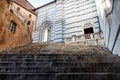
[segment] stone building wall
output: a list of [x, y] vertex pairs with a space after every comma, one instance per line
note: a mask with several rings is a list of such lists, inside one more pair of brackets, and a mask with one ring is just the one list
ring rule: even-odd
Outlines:
[[[43, 23], [46, 21], [50, 22], [51, 30], [51, 42], [63, 42], [68, 43], [66, 42], [70, 41], [70, 43], [75, 42], [73, 41], [80, 42], [75, 40], [78, 40], [76, 39], [73, 40], [72, 38], [75, 36], [75, 38], [78, 36], [84, 35], [84, 41], [85, 39], [85, 34], [93, 33], [97, 33], [101, 32], [98, 16], [97, 11], [95, 0], [56, 0], [54, 1], [49, 3], [38, 8], [37, 7], [38, 14], [36, 28], [36, 30], [33, 35], [33, 41], [36, 42], [42, 42], [43, 38], [40, 36], [45, 36], [40, 32], [45, 33], [43, 32], [42, 32], [41, 27], [43, 27]], [[95, 38], [96, 41], [96, 36], [98, 37], [100, 36], [99, 34], [95, 35], [93, 34], [94, 35], [88, 35], [91, 40], [91, 36]], [[93, 29], [92, 30], [92, 32], [89, 32], [89, 28]], [[71, 40], [68, 40], [68, 39], [70, 36]], [[85, 33], [86, 28], [87, 30]], [[45, 24], [44, 26], [46, 26]]]
[[49, 5], [45, 6], [44, 7], [37, 10], [38, 14], [37, 17], [36, 28], [33, 34], [33, 42], [44, 42], [44, 38], [43, 34], [44, 36], [43, 32], [44, 33], [46, 29], [51, 28], [51, 36], [53, 36], [50, 41], [53, 40], [55, 35], [54, 34], [54, 30], [56, 18], [55, 16], [56, 12], [55, 6], [56, 8], [56, 6], [54, 2], [50, 3]]
[[119, 54], [120, 55], [119, 49], [120, 47], [120, 14], [119, 16], [120, 12], [120, 8], [119, 10], [120, 6], [120, 0], [96, 0], [98, 12], [99, 13], [99, 17], [101, 28], [103, 32], [105, 37], [106, 47], [108, 47], [108, 48], [111, 52], [115, 54]]
[[[1, 0], [0, 3], [0, 12], [1, 10], [0, 15], [0, 50], [4, 50], [12, 48], [18, 46], [24, 45], [29, 43], [32, 42], [31, 34], [29, 29], [21, 19], [15, 15], [13, 11], [9, 9], [9, 0]], [[11, 25], [13, 25], [14, 23], [14, 26], [11, 27]]]
[[25, 20], [26, 18], [26, 21], [30, 21], [30, 25], [29, 26], [31, 33], [35, 30], [36, 19], [36, 15], [35, 11], [31, 11], [35, 8], [31, 6], [27, 0], [14, 0], [13, 2], [12, 0], [11, 7], [11, 8], [15, 10], [17, 12], [18, 16], [19, 14], [24, 17]]

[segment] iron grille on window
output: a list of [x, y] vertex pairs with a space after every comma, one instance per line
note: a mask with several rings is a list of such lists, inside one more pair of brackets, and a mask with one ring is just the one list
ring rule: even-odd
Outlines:
[[14, 33], [16, 28], [16, 23], [13, 21], [11, 21], [9, 29], [12, 33]]

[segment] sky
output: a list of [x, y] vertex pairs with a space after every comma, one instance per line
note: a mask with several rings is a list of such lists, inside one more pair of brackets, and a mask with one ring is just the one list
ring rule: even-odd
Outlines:
[[39, 7], [43, 5], [52, 1], [54, 0], [28, 0], [35, 8]]

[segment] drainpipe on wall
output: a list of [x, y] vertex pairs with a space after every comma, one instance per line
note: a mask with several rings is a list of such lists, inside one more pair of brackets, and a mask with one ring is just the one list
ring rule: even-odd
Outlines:
[[115, 45], [117, 41], [118, 37], [120, 33], [120, 25], [119, 23], [119, 27], [117, 31], [117, 32], [113, 45], [111, 52], [112, 54], [115, 47]]
[[[106, 19], [111, 13], [112, 15], [114, 8], [114, 0], [113, 0], [112, 4], [112, 8], [110, 12], [106, 15]], [[108, 47], [109, 45], [110, 38], [111, 32], [111, 28], [109, 24], [109, 28], [108, 41]]]
[[99, 17], [97, 16], [99, 27], [99, 32], [102, 32], [101, 25], [100, 24]]

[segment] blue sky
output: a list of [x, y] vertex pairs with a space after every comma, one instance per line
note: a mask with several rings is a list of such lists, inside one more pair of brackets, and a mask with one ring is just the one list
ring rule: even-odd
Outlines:
[[35, 8], [43, 5], [52, 1], [54, 0], [28, 0]]

